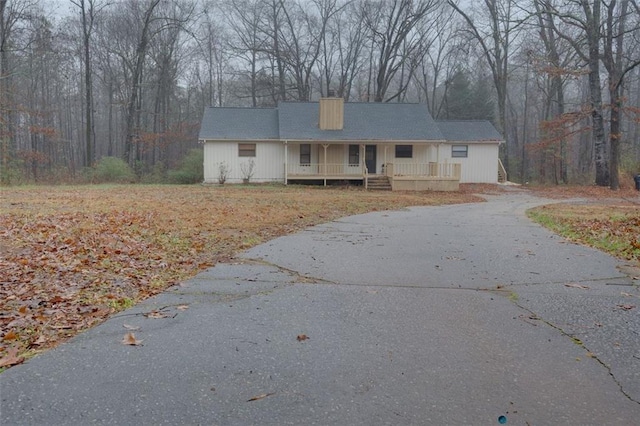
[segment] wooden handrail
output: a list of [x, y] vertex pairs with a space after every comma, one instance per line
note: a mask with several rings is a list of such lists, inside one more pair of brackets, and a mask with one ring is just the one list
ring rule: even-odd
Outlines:
[[[501, 160], [498, 157], [498, 176], [499, 178], [501, 173], [502, 174], [504, 178], [503, 178], [506, 183], [507, 179], [507, 173], [505, 168]], [[500, 179], [499, 180], [500, 182]]]

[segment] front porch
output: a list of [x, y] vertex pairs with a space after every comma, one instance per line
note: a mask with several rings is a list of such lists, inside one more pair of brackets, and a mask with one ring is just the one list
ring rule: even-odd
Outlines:
[[442, 163], [430, 162], [425, 164], [415, 163], [405, 163], [397, 164], [389, 162], [382, 165], [380, 173], [369, 174], [366, 164], [350, 165], [334, 163], [285, 164], [285, 183], [292, 181], [322, 181], [325, 186], [328, 182], [343, 181], [360, 181], [367, 190], [370, 177], [387, 177], [392, 190], [410, 190], [456, 191], [459, 187], [461, 172], [461, 165], [457, 163]]

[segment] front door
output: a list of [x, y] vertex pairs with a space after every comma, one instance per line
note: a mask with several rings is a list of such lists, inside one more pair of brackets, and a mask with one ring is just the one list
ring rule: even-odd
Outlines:
[[376, 161], [377, 145], [365, 145], [365, 164], [367, 168], [369, 174], [376, 174]]

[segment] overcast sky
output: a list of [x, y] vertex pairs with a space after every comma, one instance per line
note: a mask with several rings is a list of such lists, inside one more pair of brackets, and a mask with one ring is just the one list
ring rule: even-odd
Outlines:
[[58, 18], [69, 14], [71, 5], [69, 0], [40, 0], [40, 3], [45, 13], [49, 14], [53, 17]]

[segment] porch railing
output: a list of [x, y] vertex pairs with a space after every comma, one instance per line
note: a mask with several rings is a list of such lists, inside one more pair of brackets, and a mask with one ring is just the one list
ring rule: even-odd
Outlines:
[[461, 175], [461, 164], [457, 163], [442, 163], [431, 162], [422, 164], [418, 163], [387, 163], [385, 166], [385, 174], [390, 177], [399, 176], [435, 177], [455, 178], [460, 179]]
[[362, 165], [330, 164], [312, 164], [305, 165], [295, 164], [287, 164], [287, 171], [288, 175], [298, 175], [321, 176], [354, 176], [362, 177], [365, 172]]

